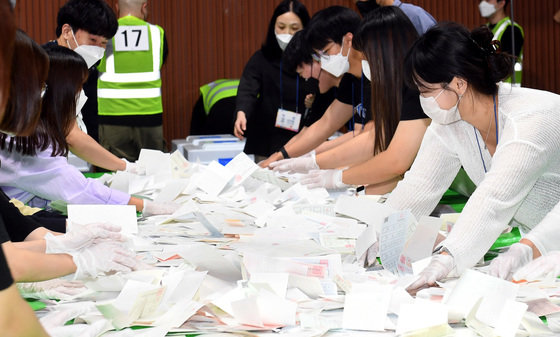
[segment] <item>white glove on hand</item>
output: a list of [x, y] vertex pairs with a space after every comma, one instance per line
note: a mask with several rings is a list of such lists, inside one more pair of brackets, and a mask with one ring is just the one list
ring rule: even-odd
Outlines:
[[320, 169], [316, 161], [315, 154], [309, 156], [287, 159], [280, 160], [272, 163], [268, 166], [275, 171], [281, 172], [298, 173], [307, 173], [312, 170], [318, 170]]
[[302, 177], [300, 181], [302, 185], [306, 185], [309, 189], [323, 187], [327, 189], [340, 189], [349, 186], [342, 182], [342, 174], [343, 170], [332, 169], [334, 170], [314, 170]]
[[451, 272], [455, 265], [454, 260], [452, 256], [447, 254], [438, 254], [433, 256], [429, 264], [419, 275], [418, 279], [407, 288], [408, 291], [415, 290], [427, 285], [431, 286], [435, 284], [439, 280], [443, 279]]
[[527, 245], [520, 243], [516, 243], [511, 245], [507, 252], [501, 254], [492, 261], [488, 270], [489, 275], [507, 280], [511, 279], [512, 274], [518, 269], [530, 262], [533, 258], [532, 248]]
[[95, 278], [99, 274], [106, 274], [116, 272], [129, 272], [136, 269], [139, 264], [135, 257], [135, 253], [114, 242], [103, 242], [89, 247], [75, 253], [71, 253], [73, 260], [76, 265], [77, 269], [75, 273], [74, 279]]
[[64, 235], [58, 235], [56, 236], [51, 233], [47, 233], [44, 238], [46, 242], [46, 253], [65, 253], [79, 250], [92, 244], [104, 241], [125, 241], [125, 238], [120, 234], [121, 227], [107, 223], [94, 223], [85, 225], [72, 224], [72, 230]]
[[127, 172], [132, 174], [141, 175], [146, 175], [146, 167], [138, 163], [132, 163], [127, 160], [123, 158], [120, 158], [125, 162], [126, 166], [124, 172]]
[[548, 278], [555, 278], [560, 275], [560, 251], [553, 251], [546, 255], [540, 257], [530, 262], [521, 268], [513, 274], [513, 280], [518, 281], [524, 280], [529, 281], [541, 280]]
[[89, 290], [82, 282], [76, 281], [69, 281], [61, 279], [52, 279], [47, 281], [26, 283], [17, 283], [18, 289], [24, 298], [43, 299], [52, 299], [69, 300], [76, 296]]
[[161, 203], [155, 202], [145, 199], [143, 201], [144, 204], [142, 212], [143, 216], [162, 215], [168, 215], [172, 214], [179, 209], [181, 205], [174, 203], [170, 202], [166, 203]]

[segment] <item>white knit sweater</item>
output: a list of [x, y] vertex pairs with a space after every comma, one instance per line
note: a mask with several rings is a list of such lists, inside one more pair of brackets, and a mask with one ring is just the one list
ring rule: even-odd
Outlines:
[[[447, 239], [441, 243], [454, 257], [458, 273], [472, 266], [484, 255], [504, 229], [514, 220], [527, 232], [532, 231], [527, 236], [543, 254], [552, 249], [560, 249], [560, 205], [543, 220], [560, 200], [560, 96], [548, 92], [525, 88], [513, 88], [501, 83], [498, 95], [498, 145], [493, 158], [484, 147], [483, 137], [468, 123], [462, 120], [448, 125], [431, 124], [427, 130], [417, 157], [410, 170], [387, 199], [388, 205], [396, 209], [411, 209], [416, 218], [430, 214], [455, 177], [461, 165], [477, 187]], [[480, 151], [487, 169], [485, 174]], [[476, 131], [480, 145], [480, 150], [475, 135]]]

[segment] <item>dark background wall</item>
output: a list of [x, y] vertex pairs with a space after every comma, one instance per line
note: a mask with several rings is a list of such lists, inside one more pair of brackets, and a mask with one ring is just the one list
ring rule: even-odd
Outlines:
[[[240, 78], [245, 62], [260, 46], [266, 34], [269, 19], [280, 0], [153, 0], [149, 2], [150, 14], [149, 21], [165, 28], [170, 50], [168, 60], [163, 70], [164, 132], [167, 140], [186, 137], [189, 133], [191, 110], [199, 95], [199, 86], [219, 78]], [[514, 0], [515, 20], [525, 28], [524, 64], [523, 85], [560, 93], [560, 25], [552, 20], [553, 13], [560, 8], [560, 0]], [[56, 16], [58, 9], [67, 0], [17, 0], [16, 13], [20, 27], [40, 44], [55, 38]], [[484, 23], [478, 12], [478, 0], [407, 0], [407, 2], [422, 6], [439, 21], [455, 21], [472, 28]], [[302, 0], [311, 14], [324, 7], [337, 4], [355, 9], [354, 0]], [[106, 0], [111, 6], [117, 0]]]

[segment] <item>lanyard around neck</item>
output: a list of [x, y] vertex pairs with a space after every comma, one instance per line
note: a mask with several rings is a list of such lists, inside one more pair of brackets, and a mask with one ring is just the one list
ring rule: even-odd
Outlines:
[[[494, 111], [495, 123], [496, 143], [496, 148], [498, 144], [498, 124], [497, 117], [496, 98], [494, 94], [493, 96], [493, 103]], [[473, 126], [478, 147], [480, 155], [484, 170], [485, 173], [487, 173], [487, 169], [485, 163], [482, 153], [481, 149], [480, 144], [476, 130], [477, 129]]]
[[[280, 86], [280, 109], [283, 110], [283, 71], [282, 73], [283, 65], [281, 60], [280, 62], [280, 82], [279, 80]], [[295, 112], [299, 114], [299, 74], [296, 78], [296, 99]]]

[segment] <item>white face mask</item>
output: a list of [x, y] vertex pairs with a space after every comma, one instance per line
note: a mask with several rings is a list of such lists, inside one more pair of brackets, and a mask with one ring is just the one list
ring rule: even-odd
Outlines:
[[461, 120], [461, 117], [458, 109], [458, 105], [463, 95], [459, 95], [458, 101], [454, 106], [447, 110], [441, 109], [436, 99], [443, 93], [445, 89], [441, 89], [443, 90], [434, 97], [423, 97], [421, 94], [419, 97], [421, 106], [425, 114], [432, 119], [432, 121], [438, 124], [445, 125]]
[[78, 96], [76, 106], [76, 114], [80, 113], [88, 98], [83, 90], [81, 90]]
[[365, 77], [370, 81], [371, 81], [371, 72], [370, 67], [368, 61], [364, 60], [362, 60], [362, 71]]
[[[88, 45], [79, 45], [72, 30], [71, 30], [73, 38], [75, 42], [78, 47], [74, 51], [80, 55], [86, 62], [88, 69], [92, 67], [96, 63], [103, 57], [105, 50], [104, 48], [98, 46]], [[70, 48], [70, 46], [67, 41], [68, 48]]]
[[343, 57], [342, 53], [344, 42], [344, 38], [339, 53], [335, 55], [329, 55], [321, 54], [321, 68], [328, 72], [336, 77], [340, 77], [349, 70], [349, 64], [348, 57], [350, 52], [349, 48], [347, 55]]
[[275, 33], [278, 44], [282, 51], [284, 51], [289, 43], [292, 37], [292, 35], [290, 34], [276, 34]]
[[487, 18], [493, 15], [496, 11], [495, 5], [488, 3], [488, 1], [481, 1], [479, 4], [479, 10], [482, 17]]

